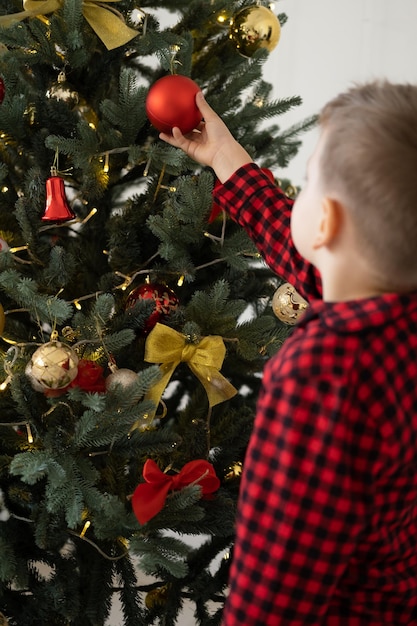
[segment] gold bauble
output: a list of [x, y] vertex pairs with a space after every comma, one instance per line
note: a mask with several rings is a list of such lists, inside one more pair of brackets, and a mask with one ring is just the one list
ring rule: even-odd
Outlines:
[[36, 390], [45, 389], [62, 389], [69, 385], [75, 378], [78, 372], [78, 358], [74, 350], [69, 346], [57, 341], [50, 341], [36, 350], [26, 368], [26, 372]]
[[272, 299], [272, 309], [277, 318], [288, 325], [295, 325], [305, 312], [308, 307], [308, 303], [295, 289], [290, 283], [283, 283], [275, 292]]
[[168, 591], [168, 585], [164, 585], [164, 586], [150, 590], [146, 595], [145, 600], [145, 605], [148, 609], [152, 609], [165, 606], [167, 601]]
[[240, 54], [246, 57], [250, 57], [259, 49], [264, 48], [271, 52], [276, 46], [280, 38], [281, 30], [280, 22], [275, 14], [269, 8], [262, 6], [252, 6], [241, 9], [231, 20], [229, 37], [232, 40]]
[[53, 99], [64, 102], [68, 104], [72, 107], [79, 103], [79, 95], [77, 91], [67, 82], [65, 73], [62, 70], [58, 75], [57, 81], [51, 85], [46, 94], [47, 97]]

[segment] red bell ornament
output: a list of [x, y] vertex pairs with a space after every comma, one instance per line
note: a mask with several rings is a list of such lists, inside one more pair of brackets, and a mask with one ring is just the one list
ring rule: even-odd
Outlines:
[[74, 219], [75, 215], [68, 203], [65, 193], [64, 179], [56, 174], [56, 168], [51, 168], [51, 177], [46, 180], [46, 206], [42, 221], [48, 222], [61, 223]]

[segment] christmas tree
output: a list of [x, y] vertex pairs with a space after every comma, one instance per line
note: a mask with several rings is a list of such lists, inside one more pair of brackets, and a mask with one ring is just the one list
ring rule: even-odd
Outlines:
[[[193, 126], [199, 122], [193, 95], [200, 88], [234, 134], [271, 177], [288, 163], [299, 147], [299, 134], [314, 122], [307, 120], [285, 131], [270, 121], [300, 103], [300, 97], [272, 99], [272, 86], [262, 80], [262, 64], [277, 45], [284, 16], [252, 1], [168, 0], [136, 6], [134, 0], [3, 0], [0, 14], [0, 621], [11, 626], [99, 625], [107, 623], [111, 605], [117, 595], [124, 625], [176, 624], [184, 600], [192, 602], [197, 624], [220, 624], [231, 555], [239, 478], [253, 419], [264, 361], [280, 348], [301, 306], [288, 299], [290, 310], [270, 304], [275, 297], [286, 308], [279, 279], [265, 266], [245, 232], [213, 205], [214, 174], [158, 139], [158, 124]], [[174, 26], [161, 27], [159, 15], [165, 9], [174, 19]], [[141, 572], [151, 577], [142, 585]], [[280, 182], [293, 194], [289, 181]]]

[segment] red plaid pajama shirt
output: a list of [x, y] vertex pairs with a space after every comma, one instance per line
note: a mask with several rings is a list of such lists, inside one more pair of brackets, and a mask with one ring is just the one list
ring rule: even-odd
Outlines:
[[333, 303], [320, 300], [321, 289], [318, 274], [294, 249], [290, 234], [291, 201], [252, 163], [240, 169], [215, 192], [215, 201], [248, 231], [268, 265], [309, 300], [310, 307], [280, 350], [266, 365], [253, 432], [245, 460], [238, 511], [236, 539], [230, 577], [230, 594], [224, 611], [223, 626], [304, 626], [309, 624], [331, 626], [371, 626], [417, 624], [417, 294], [389, 294], [367, 299]]

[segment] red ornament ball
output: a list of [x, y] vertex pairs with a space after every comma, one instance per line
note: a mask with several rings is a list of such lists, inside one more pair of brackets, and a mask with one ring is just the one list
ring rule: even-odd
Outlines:
[[0, 105], [3, 101], [5, 96], [5, 87], [3, 79], [0, 76]]
[[178, 308], [179, 300], [173, 290], [163, 284], [157, 283], [146, 283], [134, 288], [129, 294], [126, 303], [126, 310], [133, 307], [138, 301], [153, 300], [155, 304], [154, 309], [147, 320], [144, 329], [144, 334], [147, 334], [157, 323], [162, 321], [173, 311]]
[[195, 99], [196, 94], [201, 91], [199, 86], [191, 79], [182, 75], [167, 75], [156, 81], [150, 88], [146, 99], [145, 106], [147, 115], [152, 125], [160, 131], [169, 134], [171, 133], [174, 126], [179, 127], [182, 133], [186, 134], [190, 132], [199, 125], [202, 120], [202, 116], [196, 104]]

